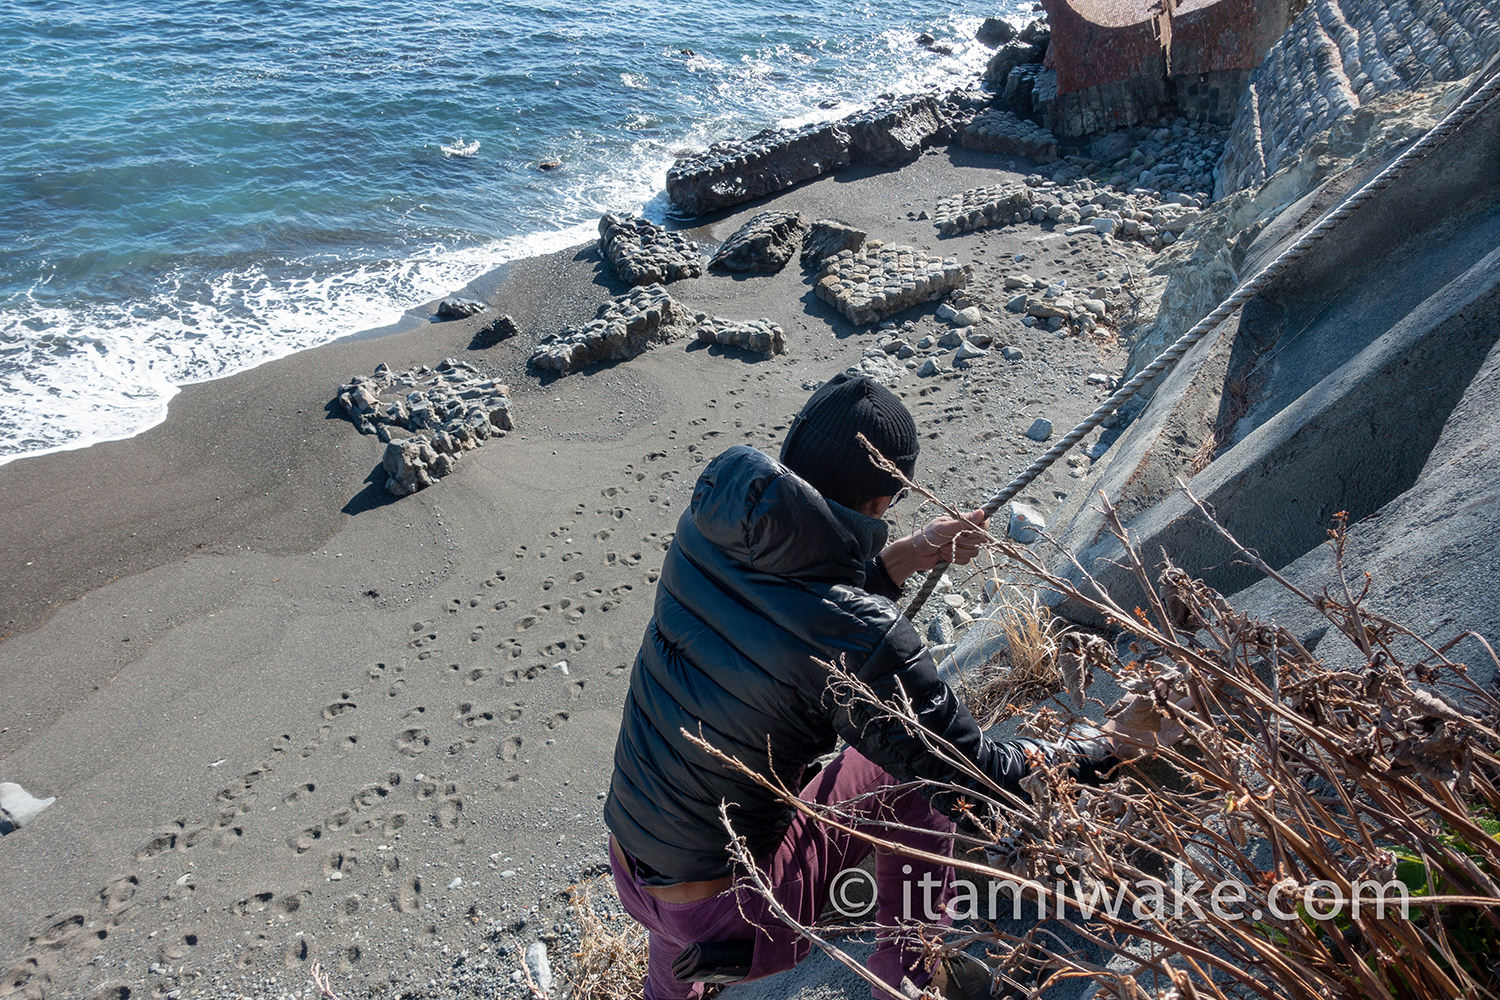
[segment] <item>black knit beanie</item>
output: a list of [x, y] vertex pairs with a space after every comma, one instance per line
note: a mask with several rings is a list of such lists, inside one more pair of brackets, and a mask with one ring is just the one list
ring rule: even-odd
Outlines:
[[785, 440], [779, 460], [815, 488], [825, 497], [853, 509], [873, 498], [894, 495], [902, 488], [899, 479], [877, 467], [855, 436], [861, 432], [880, 453], [910, 478], [914, 471], [919, 449], [917, 429], [913, 417], [895, 394], [870, 378], [840, 373], [814, 392], [795, 418]]

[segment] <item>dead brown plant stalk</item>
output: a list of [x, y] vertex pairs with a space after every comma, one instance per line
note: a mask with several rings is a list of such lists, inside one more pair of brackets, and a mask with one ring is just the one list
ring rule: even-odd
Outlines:
[[[1040, 954], [1048, 980], [1089, 978], [1103, 997], [1312, 1000], [1496, 1000], [1500, 991], [1500, 703], [1451, 654], [1465, 637], [1496, 672], [1500, 661], [1486, 641], [1467, 632], [1438, 643], [1367, 605], [1368, 583], [1343, 565], [1347, 525], [1338, 518], [1328, 534], [1336, 568], [1328, 585], [1314, 594], [1288, 580], [1222, 529], [1205, 503], [1188, 498], [1243, 559], [1298, 597], [1330, 624], [1321, 651], [1347, 640], [1337, 660], [1316, 656], [1283, 627], [1254, 617], [1170, 562], [1149, 572], [1110, 502], [1099, 502], [1145, 597], [1139, 606], [1122, 607], [1074, 562], [1081, 586], [1050, 572], [1038, 556], [992, 537], [991, 543], [1045, 586], [1086, 607], [1115, 629], [1115, 637], [1079, 645], [1078, 670], [1108, 673], [1127, 695], [1110, 710], [1130, 715], [1137, 731], [1179, 724], [1186, 736], [1098, 787], [1080, 787], [1063, 766], [1038, 766], [1018, 796], [995, 786], [935, 736], [920, 729], [909, 705], [884, 703], [850, 674], [840, 675], [842, 697], [894, 718], [964, 775], [970, 822], [958, 845], [984, 844], [983, 852], [960, 852], [952, 863], [961, 876], [1002, 882], [1062, 920], [1081, 945], [1064, 945], [1041, 924], [1022, 931], [983, 912], [960, 912], [953, 928], [933, 923], [886, 929], [961, 946], [982, 943], [996, 971], [1040, 995], [1035, 958]], [[886, 851], [913, 854], [875, 829], [853, 827], [840, 809], [801, 802], [789, 789], [776, 790], [791, 807], [848, 830]], [[1022, 731], [1051, 736], [1074, 720], [1046, 707], [1025, 717]], [[802, 931], [826, 950], [830, 931], [810, 926]], [[1198, 897], [1195, 886], [1224, 887], [1213, 900]]]

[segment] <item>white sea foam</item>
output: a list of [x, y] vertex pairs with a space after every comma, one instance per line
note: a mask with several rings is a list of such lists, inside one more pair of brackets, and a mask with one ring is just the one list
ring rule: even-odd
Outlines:
[[[886, 92], [902, 94], [971, 82], [989, 53], [969, 40], [979, 19], [953, 18], [946, 32], [952, 55], [918, 51], [909, 32], [889, 32], [861, 43], [860, 75], [805, 79], [796, 75], [807, 56], [777, 46], [733, 64], [697, 55], [687, 57], [690, 69], [717, 80], [700, 98], [702, 113], [689, 133], [672, 138], [650, 137], [615, 149], [605, 161], [579, 162], [545, 182], [554, 222], [528, 233], [480, 245], [403, 250], [401, 259], [373, 259], [353, 264], [329, 257], [246, 267], [209, 276], [198, 273], [168, 273], [142, 299], [60, 306], [42, 288], [0, 305], [0, 390], [9, 405], [0, 414], [0, 465], [20, 457], [132, 436], [164, 419], [168, 403], [182, 385], [218, 378], [349, 335], [393, 323], [413, 306], [459, 289], [486, 271], [505, 262], [593, 240], [601, 211], [635, 211], [661, 221], [670, 209], [662, 191], [666, 171], [676, 153], [772, 125], [789, 126], [844, 116]], [[480, 141], [462, 138], [439, 146], [445, 157], [473, 158]], [[621, 78], [626, 87], [644, 86], [645, 82]]]

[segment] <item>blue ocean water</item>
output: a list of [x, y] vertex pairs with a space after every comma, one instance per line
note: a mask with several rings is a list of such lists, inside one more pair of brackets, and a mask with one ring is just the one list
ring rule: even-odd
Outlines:
[[[664, 173], [676, 152], [774, 125], [840, 116], [882, 94], [971, 82], [987, 53], [971, 40], [983, 13], [1021, 17], [1021, 0], [969, 15], [934, 0], [762, 0], [596, 1], [388, 0], [0, 0], [0, 399], [0, 460], [135, 434], [160, 420], [177, 386], [219, 376], [397, 319], [410, 306], [450, 291], [506, 260], [583, 242], [605, 209], [664, 213]], [[946, 53], [915, 43], [922, 31], [934, 35]]]

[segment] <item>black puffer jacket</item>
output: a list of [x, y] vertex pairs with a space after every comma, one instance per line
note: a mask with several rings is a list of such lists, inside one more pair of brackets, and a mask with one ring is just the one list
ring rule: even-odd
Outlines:
[[[937, 674], [932, 660], [914, 628], [890, 599], [866, 590], [873, 541], [858, 522], [871, 520], [830, 503], [800, 478], [755, 449], [740, 446], [723, 453], [705, 468], [665, 560], [652, 617], [631, 676], [605, 815], [606, 824], [626, 851], [643, 863], [648, 880], [664, 883], [718, 878], [731, 870], [718, 806], [726, 800], [735, 827], [759, 858], [775, 847], [792, 814], [759, 786], [721, 764], [680, 735], [684, 729], [795, 790], [810, 762], [831, 750], [839, 736], [902, 781], [920, 778], [963, 785], [966, 779], [926, 750], [903, 725], [870, 710], [842, 708], [830, 694], [828, 663], [840, 662], [886, 699], [903, 690], [926, 728], [940, 735], [1002, 785], [1014, 788], [1028, 770], [1026, 750], [1079, 754], [1085, 779], [1104, 763], [1103, 745], [1078, 743], [1060, 747], [1022, 739], [996, 744], [982, 735], [971, 716]], [[941, 793], [933, 800], [944, 809], [953, 803]]]

